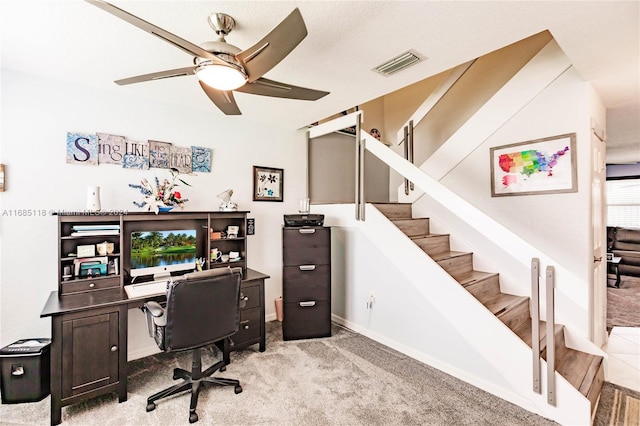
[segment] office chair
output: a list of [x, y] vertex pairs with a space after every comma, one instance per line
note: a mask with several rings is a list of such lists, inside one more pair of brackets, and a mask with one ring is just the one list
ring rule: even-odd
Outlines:
[[146, 411], [153, 411], [156, 407], [155, 401], [187, 390], [191, 392], [189, 423], [198, 421], [196, 407], [200, 389], [209, 386], [233, 386], [236, 394], [242, 392], [242, 388], [238, 380], [215, 377], [210, 377], [214, 372], [227, 370], [223, 359], [202, 372], [201, 348], [231, 336], [238, 330], [240, 318], [240, 288], [242, 268], [224, 268], [191, 273], [181, 277], [168, 286], [166, 307], [162, 307], [159, 303], [152, 301], [146, 302], [143, 308], [147, 316], [150, 335], [154, 338], [160, 349], [166, 352], [192, 350], [192, 372], [178, 368], [174, 368], [173, 379], [184, 379], [180, 383], [148, 397]]

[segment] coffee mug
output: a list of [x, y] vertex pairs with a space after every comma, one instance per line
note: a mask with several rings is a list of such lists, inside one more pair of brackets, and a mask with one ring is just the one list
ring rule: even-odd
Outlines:
[[210, 260], [214, 262], [218, 261], [220, 260], [222, 256], [222, 252], [217, 249], [218, 248], [214, 248], [210, 250]]

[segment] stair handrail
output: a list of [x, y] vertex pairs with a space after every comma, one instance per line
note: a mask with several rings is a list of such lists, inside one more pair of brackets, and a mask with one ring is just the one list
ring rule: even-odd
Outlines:
[[[556, 264], [558, 263], [488, 215], [449, 189], [415, 165], [405, 160], [401, 156], [364, 131], [361, 137], [366, 140], [366, 149], [401, 175], [409, 179], [422, 191], [429, 195], [441, 205], [475, 229], [489, 240], [496, 240], [496, 236], [502, 236], [499, 240], [503, 242], [501, 248], [519, 264], [527, 270], [530, 266], [530, 259], [537, 256], [543, 264]], [[586, 312], [588, 308], [588, 303], [585, 292], [583, 290], [585, 284], [574, 273], [558, 264], [554, 272], [564, 287], [557, 289], [573, 296], [564, 298], [565, 302], [575, 304], [582, 310]], [[572, 321], [563, 319], [565, 324], [574, 324], [579, 329], [584, 328]]]

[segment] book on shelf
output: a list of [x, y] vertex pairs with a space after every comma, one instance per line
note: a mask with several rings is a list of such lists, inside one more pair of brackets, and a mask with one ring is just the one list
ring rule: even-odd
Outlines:
[[82, 231], [103, 230], [119, 230], [121, 225], [117, 224], [97, 224], [95, 225], [73, 225], [72, 228], [75, 231]]
[[90, 236], [111, 235], [119, 235], [120, 232], [119, 229], [109, 229], [99, 230], [95, 229], [97, 230], [89, 230], [75, 231], [71, 232], [70, 236]]

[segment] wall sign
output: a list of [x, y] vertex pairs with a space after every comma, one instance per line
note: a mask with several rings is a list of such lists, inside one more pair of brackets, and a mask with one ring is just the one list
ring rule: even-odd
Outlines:
[[166, 142], [152, 140], [142, 141], [131, 140], [123, 136], [104, 133], [88, 134], [71, 132], [67, 132], [66, 151], [66, 162], [73, 164], [83, 164], [95, 166], [105, 164], [118, 165], [128, 169], [146, 170], [150, 168], [177, 169], [180, 173], [203, 172], [210, 173], [212, 168], [212, 152], [210, 148], [194, 146], [188, 147], [182, 147]]

